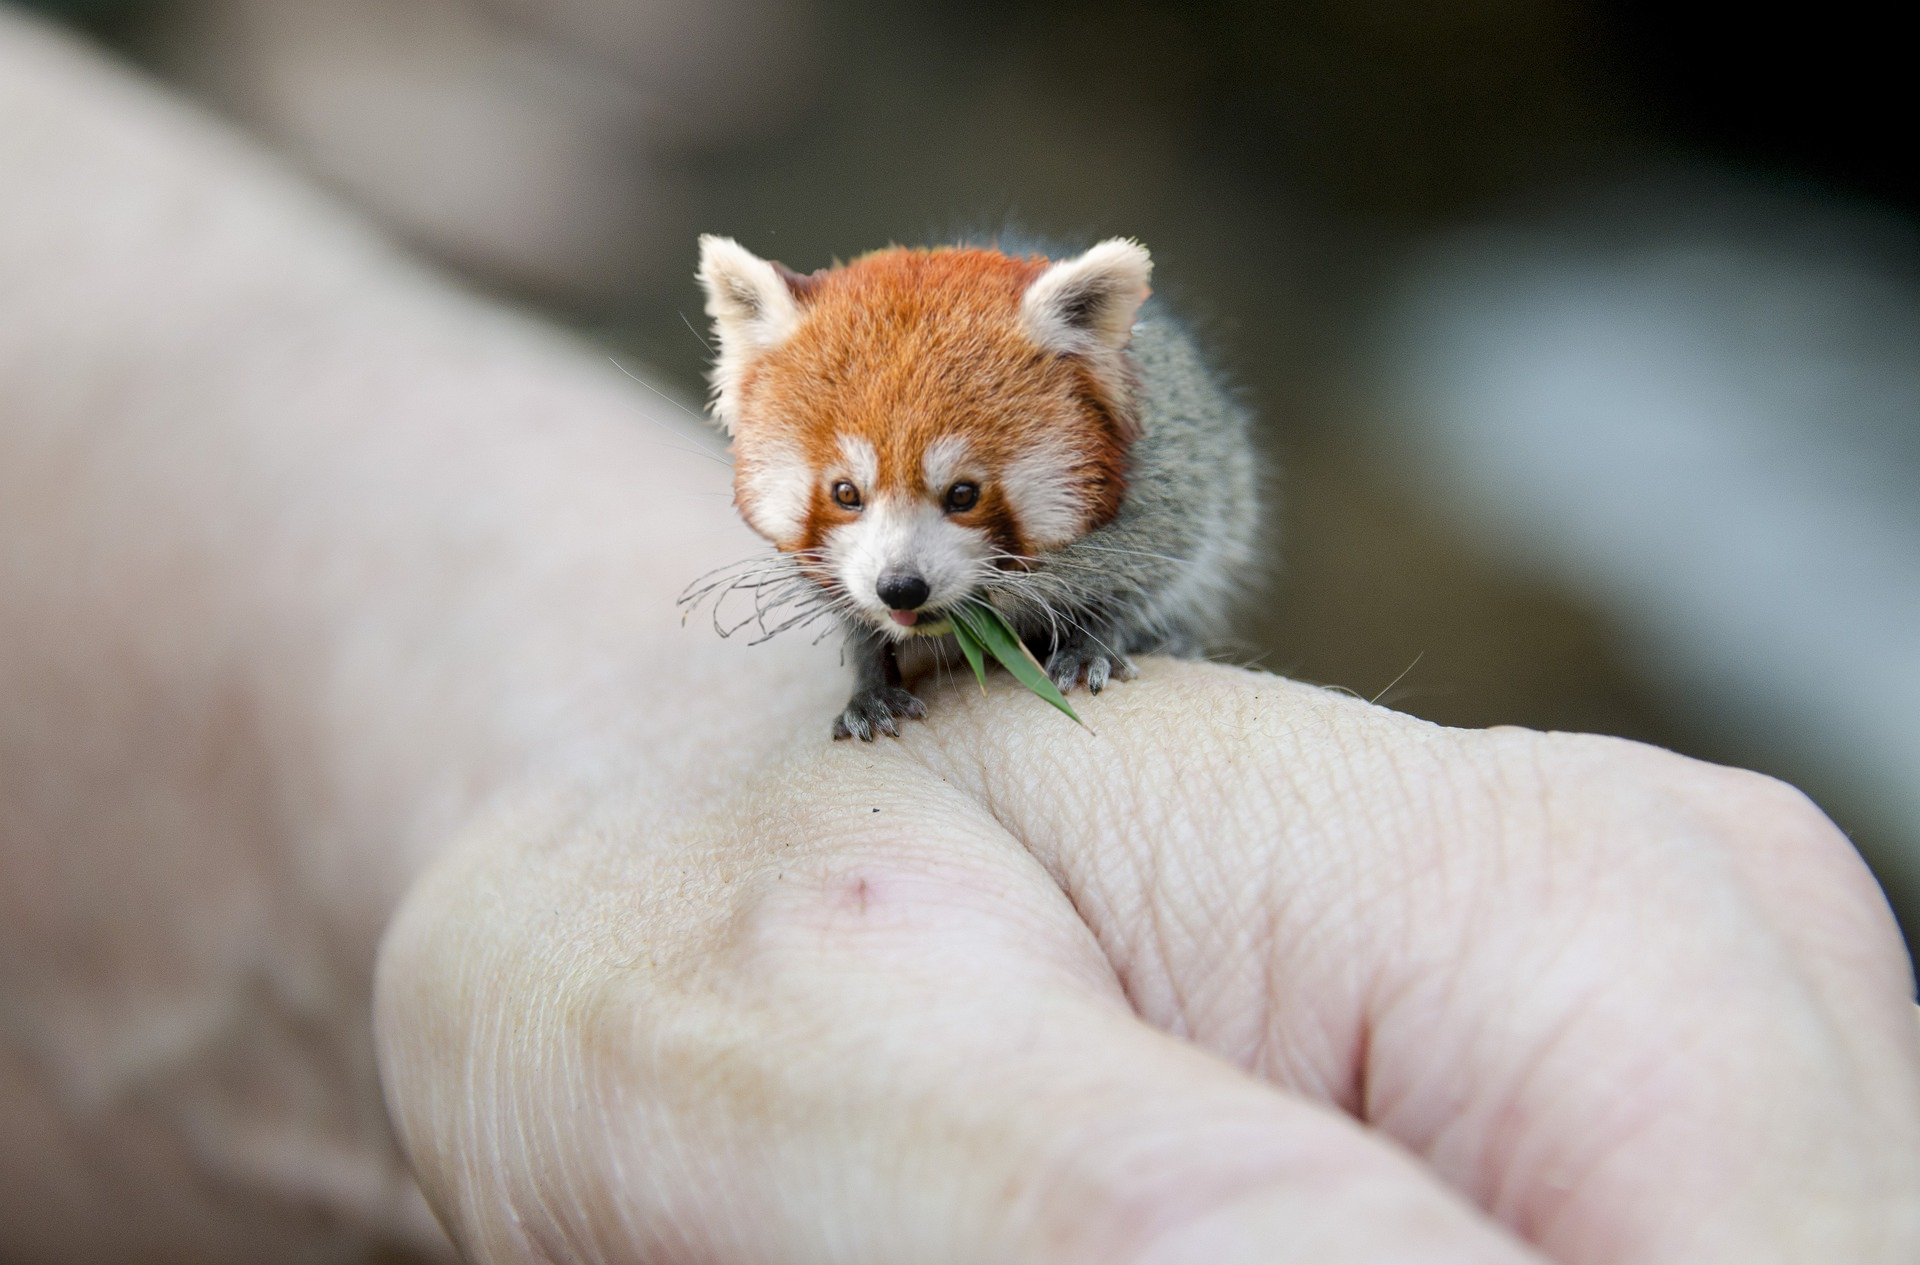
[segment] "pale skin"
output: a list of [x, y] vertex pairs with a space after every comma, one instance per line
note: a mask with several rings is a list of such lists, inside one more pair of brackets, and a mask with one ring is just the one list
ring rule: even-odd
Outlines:
[[872, 746], [825, 739], [846, 687], [832, 648], [796, 636], [752, 648], [680, 621], [671, 599], [694, 574], [754, 551], [693, 423], [589, 352], [416, 272], [228, 137], [8, 17], [0, 26], [0, 697], [0, 1257], [24, 1260], [336, 1260], [381, 1248], [448, 1255], [428, 1207], [474, 1261], [741, 1262], [1908, 1262], [1920, 1256], [1920, 1041], [1908, 962], [1877, 888], [1839, 832], [1789, 787], [1618, 741], [1510, 730], [1456, 732], [1255, 671], [1146, 659], [1140, 678], [1078, 702], [1092, 736], [1006, 683], [925, 685], [931, 716]]

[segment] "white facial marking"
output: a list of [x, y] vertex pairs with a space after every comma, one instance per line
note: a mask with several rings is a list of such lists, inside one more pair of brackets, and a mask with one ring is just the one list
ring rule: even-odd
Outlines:
[[838, 441], [839, 453], [844, 464], [845, 476], [854, 482], [864, 498], [874, 495], [878, 479], [878, 463], [877, 454], [872, 444], [863, 438], [843, 434]]
[[889, 493], [869, 499], [858, 519], [831, 530], [825, 545], [827, 564], [849, 597], [872, 625], [898, 639], [915, 634], [895, 623], [876, 592], [881, 575], [903, 570], [923, 577], [930, 589], [924, 608], [937, 609], [972, 592], [983, 575], [991, 551], [982, 532], [953, 523], [937, 506], [920, 496]]
[[1000, 482], [1023, 536], [1033, 548], [1044, 550], [1064, 546], [1084, 534], [1086, 522], [1086, 502], [1075, 476], [1076, 453], [1070, 444], [1058, 438], [1035, 444], [1010, 464]]
[[926, 487], [936, 498], [944, 496], [947, 489], [964, 475], [977, 473], [968, 469], [969, 446], [965, 438], [958, 436], [947, 436], [934, 441], [928, 448], [922, 463], [922, 472]]
[[801, 536], [810, 507], [816, 475], [803, 454], [795, 445], [773, 443], [757, 448], [749, 459], [743, 456], [739, 478], [745, 495], [740, 498], [749, 525], [766, 537], [780, 543], [787, 543]]

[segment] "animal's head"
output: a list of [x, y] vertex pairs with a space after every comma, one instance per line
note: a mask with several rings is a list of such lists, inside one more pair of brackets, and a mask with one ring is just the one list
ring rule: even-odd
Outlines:
[[855, 617], [898, 637], [1044, 552], [1062, 547], [1113, 518], [1124, 496], [1127, 450], [1137, 431], [1132, 375], [1125, 352], [1137, 311], [1147, 296], [1151, 262], [1143, 246], [1117, 238], [1059, 262], [983, 249], [887, 249], [806, 277], [755, 256], [728, 238], [702, 237], [700, 275], [718, 339], [712, 411], [734, 439], [736, 504], [749, 525], [791, 555]]

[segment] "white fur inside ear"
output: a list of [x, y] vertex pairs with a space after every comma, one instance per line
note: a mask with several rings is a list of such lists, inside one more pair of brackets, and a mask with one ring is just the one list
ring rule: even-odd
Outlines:
[[752, 254], [730, 238], [704, 234], [700, 239], [700, 263], [697, 275], [707, 295], [706, 310], [711, 317], [718, 347], [712, 372], [713, 413], [730, 435], [738, 418], [738, 389], [754, 358], [780, 345], [799, 322], [802, 313], [792, 291], [773, 264]]
[[1146, 249], [1137, 242], [1116, 238], [1100, 243], [1079, 256], [1055, 263], [1030, 284], [1022, 299], [1021, 319], [1029, 335], [1040, 345], [1063, 354], [1091, 354], [1103, 351], [1116, 352], [1126, 348], [1137, 311], [1148, 296], [1152, 262]]

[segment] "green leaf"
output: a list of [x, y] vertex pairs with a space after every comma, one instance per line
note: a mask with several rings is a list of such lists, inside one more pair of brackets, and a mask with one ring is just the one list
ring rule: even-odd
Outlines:
[[983, 695], [986, 691], [986, 678], [983, 645], [964, 621], [956, 619], [951, 622], [955, 638], [979, 682]]
[[[991, 654], [1030, 690], [1082, 726], [1086, 727], [1033, 655], [997, 610], [983, 602], [973, 601], [953, 610], [952, 616], [957, 636], [963, 651], [984, 682], [984, 666], [976, 656], [981, 647]], [[970, 639], [979, 644], [970, 652], [966, 642]]]

